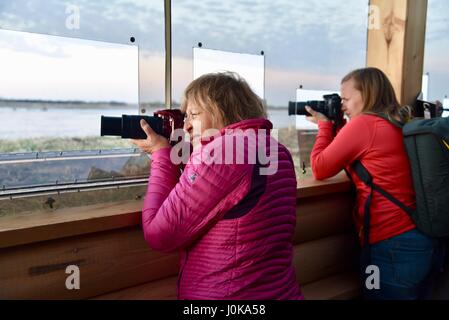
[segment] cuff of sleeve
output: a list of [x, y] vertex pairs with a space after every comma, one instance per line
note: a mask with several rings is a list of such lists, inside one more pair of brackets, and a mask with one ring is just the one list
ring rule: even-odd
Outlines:
[[330, 121], [318, 121], [318, 128], [321, 130], [333, 130], [333, 123]]
[[170, 160], [171, 147], [165, 147], [154, 152], [151, 156], [152, 161], [159, 161]]

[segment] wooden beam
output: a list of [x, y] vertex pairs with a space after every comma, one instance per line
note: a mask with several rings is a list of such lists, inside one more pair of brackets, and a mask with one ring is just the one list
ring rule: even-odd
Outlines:
[[[360, 281], [358, 272], [351, 271], [335, 275], [301, 286], [302, 292], [307, 300], [327, 300], [332, 299], [341, 300], [354, 299], [360, 296], [361, 292], [360, 285]], [[129, 288], [115, 292], [95, 297], [94, 300], [176, 300], [176, 285], [177, 277], [172, 277]]]
[[333, 275], [344, 272], [357, 270], [357, 266], [358, 246], [356, 238], [352, 233], [337, 235], [304, 243], [294, 246], [294, 255], [293, 264], [295, 268], [296, 276], [297, 281], [302, 285], [308, 284]]
[[325, 195], [325, 202], [322, 196], [313, 197], [299, 200], [297, 207], [297, 219], [293, 243], [295, 245], [311, 241], [345, 233], [354, 232], [351, 213], [354, 205], [352, 196], [349, 192]]
[[426, 28], [427, 0], [370, 0], [370, 14], [368, 24], [367, 67], [376, 67], [384, 71], [391, 81], [395, 90], [397, 97], [401, 104], [412, 105], [414, 101], [421, 91], [423, 70], [425, 35]]
[[[177, 254], [165, 254], [152, 251], [145, 242], [140, 228], [127, 228], [122, 229], [42, 242], [30, 245], [12, 247], [0, 250], [0, 299], [81, 299], [88, 298], [153, 281], [177, 275], [179, 258]], [[68, 276], [65, 272], [68, 265], [77, 265], [80, 270], [80, 290], [67, 290], [65, 283]]]

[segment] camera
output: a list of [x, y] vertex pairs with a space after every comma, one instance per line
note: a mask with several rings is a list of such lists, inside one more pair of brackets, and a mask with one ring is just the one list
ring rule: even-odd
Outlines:
[[289, 115], [305, 115], [310, 116], [310, 115], [305, 108], [307, 106], [311, 107], [314, 110], [321, 113], [331, 120], [338, 121], [343, 117], [341, 106], [341, 97], [337, 94], [323, 95], [323, 100], [314, 100], [303, 102], [289, 102], [288, 111]]
[[184, 114], [178, 109], [168, 109], [166, 110], [155, 111], [154, 116], [134, 115], [122, 115], [122, 117], [115, 117], [101, 116], [101, 136], [120, 136], [123, 138], [144, 139], [148, 137], [141, 127], [140, 120], [144, 119], [156, 133], [169, 139], [173, 131], [183, 127], [184, 121]]

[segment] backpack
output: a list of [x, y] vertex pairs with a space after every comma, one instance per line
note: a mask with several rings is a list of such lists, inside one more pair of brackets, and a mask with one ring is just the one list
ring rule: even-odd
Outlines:
[[373, 193], [378, 192], [409, 214], [419, 231], [431, 237], [444, 237], [449, 235], [449, 118], [437, 118], [421, 120], [414, 120], [404, 125], [400, 122], [389, 119], [385, 114], [375, 114], [402, 129], [405, 148], [410, 162], [414, 188], [416, 195], [416, 210], [408, 208], [385, 190], [373, 183], [372, 176], [358, 159], [351, 166], [361, 181], [370, 187], [371, 191], [365, 203], [364, 214], [364, 230], [365, 244], [369, 244], [370, 208]]

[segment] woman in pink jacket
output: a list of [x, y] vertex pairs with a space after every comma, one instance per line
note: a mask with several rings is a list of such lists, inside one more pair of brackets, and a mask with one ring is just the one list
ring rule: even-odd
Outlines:
[[246, 82], [231, 72], [205, 75], [195, 80], [187, 87], [181, 109], [186, 114], [184, 130], [189, 134], [193, 151], [181, 173], [177, 158], [178, 153], [165, 138], [154, 133], [146, 123], [142, 121], [142, 127], [149, 137], [145, 140], [133, 140], [142, 150], [152, 155], [151, 172], [142, 215], [143, 230], [146, 241], [155, 250], [166, 252], [180, 251], [180, 268], [177, 287], [179, 299], [303, 299], [295, 274], [292, 239], [296, 222], [296, 178], [292, 159], [288, 150], [271, 137], [272, 123], [266, 119], [266, 113], [262, 101], [251, 90]]

